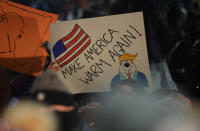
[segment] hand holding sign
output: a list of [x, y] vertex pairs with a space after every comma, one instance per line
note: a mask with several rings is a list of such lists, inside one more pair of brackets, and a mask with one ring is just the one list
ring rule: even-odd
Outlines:
[[59, 70], [59, 67], [57, 66], [55, 62], [51, 62], [48, 67], [48, 70], [51, 71], [55, 72]]

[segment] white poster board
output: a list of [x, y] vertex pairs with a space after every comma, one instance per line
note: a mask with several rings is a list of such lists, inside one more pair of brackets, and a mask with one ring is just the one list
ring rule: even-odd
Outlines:
[[146, 44], [143, 16], [143, 12], [139, 12], [135, 13], [132, 13], [117, 15], [84, 19], [75, 20], [59, 22], [50, 25], [51, 34], [51, 38], [52, 60], [56, 62], [60, 69], [56, 72], [61, 79], [67, 86], [73, 94], [79, 93], [98, 92], [104, 92], [110, 90], [110, 85], [118, 81], [125, 79], [133, 79], [139, 81], [146, 87], [151, 87], [151, 80]]

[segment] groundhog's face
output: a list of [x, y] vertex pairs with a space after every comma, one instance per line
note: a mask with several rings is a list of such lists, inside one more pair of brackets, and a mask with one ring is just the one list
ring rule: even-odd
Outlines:
[[120, 62], [120, 73], [122, 74], [127, 78], [128, 78], [128, 74], [129, 75], [133, 76], [136, 70], [136, 66], [133, 61], [134, 60], [130, 60], [124, 59], [124, 60]]

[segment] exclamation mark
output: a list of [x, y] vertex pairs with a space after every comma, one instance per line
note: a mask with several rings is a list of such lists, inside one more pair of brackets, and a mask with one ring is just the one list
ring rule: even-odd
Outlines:
[[134, 26], [128, 25], [140, 36], [142, 36], [142, 34], [133, 27]]
[[7, 34], [8, 41], [9, 47], [9, 52], [13, 52], [11, 50], [10, 38], [8, 32]]

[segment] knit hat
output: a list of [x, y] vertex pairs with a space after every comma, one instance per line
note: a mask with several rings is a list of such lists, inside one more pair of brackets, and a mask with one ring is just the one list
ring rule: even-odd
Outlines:
[[71, 94], [59, 91], [55, 91], [51, 90], [41, 89], [42, 90], [38, 90], [36, 91], [32, 94], [33, 98], [40, 102], [50, 105], [54, 104], [57, 105], [63, 105], [67, 106], [74, 105], [74, 99], [72, 95]]
[[64, 85], [55, 72], [46, 71], [42, 76], [41, 76], [36, 79], [33, 85], [32, 95], [34, 99], [35, 99], [40, 102], [44, 103], [50, 106], [50, 107], [54, 105], [61, 105], [67, 107], [73, 107], [72, 110], [68, 111], [64, 111], [64, 112], [59, 110], [55, 110], [56, 116], [58, 117], [59, 121], [59, 131], [70, 131], [78, 125], [80, 121], [80, 118], [77, 107], [75, 104], [74, 98], [65, 85]]
[[36, 79], [33, 84], [32, 91], [32, 96], [38, 101], [43, 102], [47, 104], [53, 104], [68, 105], [73, 105], [74, 103], [74, 99], [73, 97], [65, 85], [64, 85], [55, 72], [53, 72], [47, 71], [49, 72], [44, 72], [44, 74], [43, 74], [37, 78]]

